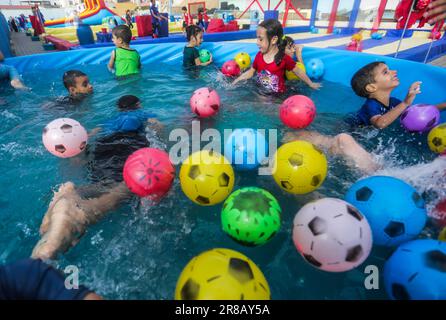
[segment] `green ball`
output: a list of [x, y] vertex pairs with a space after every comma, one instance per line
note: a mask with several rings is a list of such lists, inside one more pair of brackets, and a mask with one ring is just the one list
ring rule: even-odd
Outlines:
[[209, 61], [210, 59], [211, 53], [207, 50], [205, 49], [203, 49], [199, 51], [199, 57], [201, 62], [204, 63]]
[[270, 240], [277, 232], [280, 228], [281, 222], [281, 209], [279, 203], [271, 193], [263, 189], [255, 187], [246, 187], [236, 191], [230, 195], [224, 203], [221, 218], [223, 230], [232, 238], [236, 241], [244, 245], [251, 246], [255, 246], [264, 244]]

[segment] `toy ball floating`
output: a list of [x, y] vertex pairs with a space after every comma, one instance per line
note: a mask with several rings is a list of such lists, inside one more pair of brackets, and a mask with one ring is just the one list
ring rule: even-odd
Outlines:
[[401, 115], [400, 120], [402, 125], [407, 131], [412, 132], [426, 132], [430, 130], [438, 124], [440, 119], [440, 113], [437, 107], [433, 105], [423, 104], [416, 104], [407, 108]]
[[205, 87], [195, 90], [190, 100], [190, 104], [192, 112], [199, 116], [203, 118], [210, 117], [218, 113], [221, 104], [219, 95], [215, 90]]
[[286, 99], [281, 105], [279, 111], [279, 115], [282, 122], [287, 126], [294, 129], [302, 129], [306, 127], [311, 124], [315, 117], [316, 113], [316, 107], [311, 99], [303, 95], [295, 95]]

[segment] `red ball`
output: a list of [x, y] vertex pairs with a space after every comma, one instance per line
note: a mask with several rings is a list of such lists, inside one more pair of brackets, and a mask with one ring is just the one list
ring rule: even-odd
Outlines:
[[316, 107], [311, 99], [303, 95], [295, 95], [286, 99], [281, 105], [279, 111], [280, 118], [283, 123], [287, 126], [294, 129], [302, 129], [306, 127], [311, 124], [315, 117], [316, 113]]
[[225, 62], [222, 67], [222, 72], [225, 76], [232, 77], [239, 76], [241, 71], [239, 66], [234, 60], [230, 60], [226, 62]]
[[446, 198], [437, 203], [437, 204], [433, 210], [433, 213], [434, 219], [436, 222], [440, 227], [441, 228], [446, 227]]
[[169, 191], [175, 176], [175, 170], [171, 162], [167, 153], [161, 150], [153, 148], [143, 148], [136, 151], [128, 157], [124, 165], [123, 172], [124, 181], [131, 192], [143, 197], [159, 198]]

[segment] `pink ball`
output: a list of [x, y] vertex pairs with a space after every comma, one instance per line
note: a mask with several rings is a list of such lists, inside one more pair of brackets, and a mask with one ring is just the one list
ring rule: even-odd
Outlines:
[[218, 94], [215, 90], [205, 87], [195, 90], [190, 100], [191, 110], [200, 117], [206, 118], [215, 115], [219, 110], [221, 102], [220, 103], [220, 98]]
[[68, 118], [59, 118], [51, 122], [43, 129], [42, 140], [45, 147], [49, 152], [58, 157], [67, 158], [75, 156], [82, 152], [86, 148], [88, 137], [87, 131], [84, 128], [78, 121]]
[[306, 127], [311, 124], [315, 117], [316, 113], [316, 108], [312, 100], [306, 96], [300, 95], [295, 95], [288, 98], [284, 101], [280, 107], [279, 112], [280, 118], [283, 123], [287, 126], [294, 129], [302, 129]]
[[124, 165], [123, 172], [123, 178], [130, 191], [142, 197], [150, 196], [151, 198], [158, 199], [168, 192], [174, 179], [175, 174], [175, 170], [171, 162], [167, 153], [161, 150], [153, 148], [143, 148], [136, 151], [128, 157]]
[[241, 70], [240, 69], [239, 65], [233, 60], [228, 60], [230, 61], [225, 62], [222, 67], [222, 70], [221, 70], [224, 75], [230, 77], [234, 77], [240, 75]]

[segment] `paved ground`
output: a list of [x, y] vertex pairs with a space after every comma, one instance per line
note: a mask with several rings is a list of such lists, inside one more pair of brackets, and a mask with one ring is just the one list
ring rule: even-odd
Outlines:
[[438, 66], [446, 67], [446, 55], [445, 55], [442, 57], [437, 59], [430, 62], [430, 64]]
[[31, 54], [43, 53], [45, 52], [40, 41], [32, 41], [31, 38], [22, 32], [17, 33], [12, 31], [11, 36], [12, 46], [12, 50], [14, 51], [16, 56], [33, 55]]

